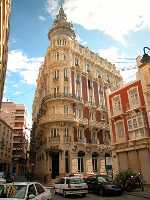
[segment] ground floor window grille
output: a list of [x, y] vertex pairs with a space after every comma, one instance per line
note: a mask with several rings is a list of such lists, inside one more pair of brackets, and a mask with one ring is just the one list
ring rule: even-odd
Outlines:
[[84, 157], [85, 153], [83, 152], [79, 152], [78, 155], [78, 172], [81, 172], [79, 173], [84, 172]]
[[92, 161], [93, 171], [96, 172], [97, 172], [97, 154], [95, 152], [92, 156]]

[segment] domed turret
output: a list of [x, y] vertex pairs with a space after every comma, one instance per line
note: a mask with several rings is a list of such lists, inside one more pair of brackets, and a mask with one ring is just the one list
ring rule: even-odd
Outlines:
[[57, 36], [58, 34], [58, 36], [63, 35], [69, 36], [71, 39], [75, 39], [75, 33], [73, 29], [73, 25], [72, 23], [67, 21], [67, 17], [65, 13], [64, 12], [63, 8], [61, 7], [59, 10], [59, 12], [57, 16], [56, 14], [56, 19], [55, 19], [51, 30], [49, 31], [48, 36], [50, 40], [51, 40], [53, 36]]

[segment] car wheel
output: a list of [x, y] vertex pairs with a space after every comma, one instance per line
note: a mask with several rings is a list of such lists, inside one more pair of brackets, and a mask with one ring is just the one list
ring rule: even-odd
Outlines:
[[82, 194], [82, 197], [86, 197], [86, 194]]
[[100, 196], [104, 196], [104, 189], [102, 188], [100, 188], [98, 193]]
[[65, 191], [63, 191], [63, 197], [66, 198], [67, 196], [67, 195]]

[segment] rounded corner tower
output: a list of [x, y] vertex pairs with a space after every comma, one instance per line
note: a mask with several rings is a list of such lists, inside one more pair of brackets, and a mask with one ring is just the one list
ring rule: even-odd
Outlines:
[[48, 33], [48, 37], [51, 42], [54, 38], [55, 39], [59, 38], [59, 40], [61, 36], [67, 39], [71, 38], [69, 39], [75, 39], [75, 33], [73, 29], [73, 25], [72, 23], [67, 21], [67, 17], [65, 13], [63, 8], [62, 7], [59, 9], [59, 13], [57, 14], [52, 27]]

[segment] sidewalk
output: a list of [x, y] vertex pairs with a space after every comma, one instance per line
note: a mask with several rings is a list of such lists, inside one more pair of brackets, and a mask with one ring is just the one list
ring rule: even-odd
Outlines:
[[144, 191], [140, 191], [138, 188], [136, 191], [129, 192], [126, 194], [133, 196], [142, 197], [146, 199], [150, 199], [150, 185], [144, 187]]

